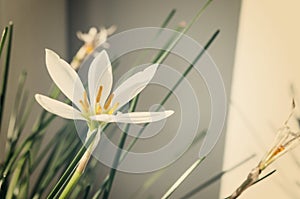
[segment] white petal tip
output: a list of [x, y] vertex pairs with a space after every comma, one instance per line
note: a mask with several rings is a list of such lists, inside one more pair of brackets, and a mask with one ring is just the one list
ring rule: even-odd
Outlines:
[[169, 111], [165, 111], [166, 115], [166, 117], [168, 117], [172, 115], [173, 113], [174, 115], [174, 111], [172, 110], [167, 110]]
[[48, 98], [46, 96], [39, 94], [35, 94], [35, 96], [34, 96], [36, 101], [44, 108], [48, 106], [47, 105], [44, 101], [45, 98]]
[[46, 58], [46, 62], [50, 60], [48, 59], [50, 59], [57, 58], [55, 59], [59, 58], [59, 54], [58, 56], [54, 51], [49, 49], [45, 49]]
[[153, 65], [149, 66], [150, 69], [151, 67], [151, 69], [156, 71], [159, 66], [159, 63], [154, 63], [156, 64], [151, 64]]
[[99, 54], [99, 56], [103, 56], [107, 57], [108, 60], [109, 58], [108, 54], [106, 50], [102, 50]]
[[43, 95], [37, 94], [34, 95], [36, 101], [39, 103], [40, 103], [41, 97]]
[[145, 73], [147, 77], [148, 76], [151, 80], [152, 79], [156, 72], [158, 68], [159, 64], [158, 63], [154, 63], [156, 64], [153, 64], [148, 67], [144, 70], [144, 75]]
[[46, 54], [55, 54], [54, 51], [46, 48], [45, 51]]

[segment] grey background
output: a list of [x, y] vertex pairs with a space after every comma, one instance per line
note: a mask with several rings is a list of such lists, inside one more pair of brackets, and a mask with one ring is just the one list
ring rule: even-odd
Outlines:
[[[77, 30], [87, 31], [91, 26], [104, 26], [117, 25], [119, 32], [133, 28], [149, 26], [159, 26], [173, 7], [177, 9], [176, 15], [168, 27], [173, 28], [182, 20], [189, 21], [206, 1], [178, 1], [161, 1], [157, 0], [149, 1], [121, 1], [114, 0], [100, 1], [93, 0], [85, 1], [79, 0], [65, 1], [59, 0], [45, 1], [31, 0], [25, 1], [9, 0], [0, 0], [0, 26], [2, 30], [9, 20], [13, 20], [15, 25], [13, 56], [9, 80], [8, 100], [6, 102], [5, 114], [8, 115], [13, 99], [16, 81], [21, 69], [25, 68], [28, 72], [28, 78], [26, 87], [30, 89], [30, 95], [37, 93], [47, 93], [51, 81], [46, 71], [44, 60], [44, 48], [49, 48], [54, 50], [69, 61], [81, 44], [76, 38], [75, 34]], [[208, 51], [219, 68], [224, 80], [227, 96], [229, 96], [233, 66], [240, 6], [241, 2], [237, 0], [222, 1], [218, 0], [211, 4], [200, 19], [187, 34], [203, 45], [217, 29], [221, 30], [220, 35]], [[221, 171], [224, 143], [224, 133], [220, 141], [206, 160], [180, 187], [172, 196], [176, 199], [214, 175]], [[200, 144], [190, 150], [176, 162], [167, 168], [168, 170], [156, 184], [150, 188], [141, 198], [159, 198], [178, 177], [197, 157]], [[118, 173], [111, 198], [130, 198], [143, 182], [154, 173], [137, 174]], [[196, 73], [191, 73], [188, 78], [197, 93], [201, 112], [201, 129], [207, 127], [210, 117], [209, 97], [204, 83]], [[134, 149], [136, 151], [145, 151], [160, 147], [169, 139], [180, 117], [178, 112], [169, 122], [162, 136], [149, 141], [140, 141]], [[148, 108], [151, 104], [159, 102], [165, 90], [155, 87], [150, 87], [142, 94], [138, 109], [143, 110]], [[219, 183], [215, 183], [197, 194], [193, 198], [219, 198]], [[120, 77], [123, 73], [129, 70], [131, 61], [139, 52], [130, 54], [123, 60], [122, 65], [116, 72], [116, 78]], [[188, 64], [176, 56], [172, 56], [165, 62], [181, 72]], [[164, 106], [169, 109], [179, 110], [177, 100], [173, 98]], [[50, 133], [56, 129], [63, 120], [58, 118], [56, 122], [48, 133], [46, 138], [54, 136]], [[100, 180], [104, 177], [107, 168], [103, 166], [96, 177]], [[42, 109], [36, 105], [33, 110], [37, 113]], [[4, 130], [7, 126], [8, 118], [4, 118]], [[3, 144], [3, 137], [0, 141], [1, 151]]]

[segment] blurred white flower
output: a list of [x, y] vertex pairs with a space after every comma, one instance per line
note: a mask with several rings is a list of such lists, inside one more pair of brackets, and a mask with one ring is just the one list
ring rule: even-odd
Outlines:
[[105, 48], [109, 48], [109, 44], [105, 41], [107, 41], [108, 36], [112, 35], [116, 30], [116, 26], [112, 26], [108, 28], [101, 27], [99, 33], [95, 27], [91, 27], [88, 33], [77, 32], [77, 36], [80, 40], [84, 42], [83, 46], [79, 49], [72, 61], [71, 65], [76, 71], [86, 56], [93, 52], [95, 48], [96, 48], [101, 45]]
[[37, 101], [43, 108], [52, 113], [68, 119], [86, 120], [91, 131], [99, 126], [99, 122], [109, 123], [109, 122], [132, 123], [145, 123], [158, 121], [168, 117], [174, 113], [170, 110], [161, 112], [137, 112], [125, 113], [117, 112], [120, 108], [136, 96], [146, 87], [153, 77], [159, 64], [154, 64], [148, 67], [144, 70], [135, 74], [129, 78], [112, 93], [111, 92], [113, 80], [111, 64], [106, 51], [103, 51], [96, 56], [92, 62], [88, 74], [88, 95], [77, 73], [67, 62], [62, 59], [54, 52], [50, 50], [46, 50], [46, 65], [49, 73], [53, 81], [69, 100], [70, 99], [77, 108], [75, 108], [67, 104], [37, 93], [35, 97]]

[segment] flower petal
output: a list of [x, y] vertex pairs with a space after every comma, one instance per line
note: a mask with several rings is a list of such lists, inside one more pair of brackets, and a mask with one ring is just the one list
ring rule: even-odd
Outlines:
[[112, 26], [106, 29], [108, 35], [110, 35], [114, 33], [116, 31], [117, 27], [114, 25], [112, 25]]
[[144, 123], [155, 122], [164, 119], [168, 117], [174, 113], [174, 111], [170, 110], [166, 111], [160, 112], [140, 112], [122, 113], [118, 112], [117, 115], [102, 114], [89, 117], [91, 118], [91, 119], [104, 122], [111, 123], [109, 122], [129, 123], [136, 123], [134, 124]]
[[83, 33], [79, 31], [77, 33], [77, 37], [81, 40], [85, 42], [85, 44], [91, 44], [95, 38], [97, 34], [97, 29], [94, 27], [92, 27], [90, 28], [88, 33]]
[[83, 94], [85, 90], [79, 77], [75, 70], [65, 61], [59, 57], [56, 53], [48, 49], [46, 49], [46, 63], [48, 71], [51, 77], [54, 82], [63, 93], [68, 98], [81, 110], [81, 106], [79, 101], [83, 98]]
[[61, 117], [68, 119], [75, 119], [82, 120], [86, 120], [81, 114], [80, 112], [71, 106], [68, 105], [64, 103], [48, 97], [38, 94], [36, 94], [35, 97], [36, 101], [46, 110]]
[[113, 81], [111, 64], [108, 56], [105, 50], [104, 50], [96, 56], [92, 62], [88, 73], [88, 83], [90, 99], [92, 107], [94, 107], [99, 87], [102, 85], [103, 86], [102, 95], [100, 99], [100, 103], [103, 108], [103, 106], [107, 98], [110, 93]]
[[153, 77], [159, 65], [157, 64], [153, 64], [142, 71], [135, 74], [122, 83], [113, 93], [114, 93], [114, 97], [112, 101], [112, 105], [116, 104], [114, 103], [119, 103], [118, 109], [119, 108], [120, 108], [128, 102], [138, 94], [146, 87]]

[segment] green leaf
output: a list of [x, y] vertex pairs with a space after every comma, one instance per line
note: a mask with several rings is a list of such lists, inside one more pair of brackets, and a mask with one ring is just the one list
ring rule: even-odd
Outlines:
[[80, 150], [76, 155], [73, 160], [65, 171], [60, 179], [56, 184], [52, 191], [50, 193], [47, 198], [50, 199], [51, 199], [57, 196], [62, 188], [63, 188], [63, 186], [67, 181], [73, 170], [75, 169], [78, 162], [82, 156], [85, 152], [87, 147], [91, 144], [96, 135], [97, 131], [96, 131], [92, 133], [92, 134], [88, 140], [85, 145], [82, 146]]
[[8, 150], [8, 156], [10, 157], [11, 155], [14, 151], [16, 143], [20, 135], [20, 131], [22, 127], [18, 124], [22, 124], [18, 121], [24, 113], [24, 109], [20, 108], [23, 102], [26, 101], [26, 95], [24, 91], [24, 87], [27, 75], [24, 71], [19, 77], [17, 90], [16, 92], [15, 101], [12, 112], [11, 113], [9, 121], [7, 136], [7, 140], [6, 147]]
[[9, 184], [8, 190], [6, 196], [6, 198], [13, 198], [15, 194], [18, 194], [19, 185], [21, 177], [23, 173], [21, 173], [25, 170], [26, 162], [28, 157], [29, 156], [25, 154], [25, 155], [21, 157], [16, 166], [16, 167], [13, 172], [12, 177]]
[[[2, 122], [2, 118], [3, 114], [5, 97], [6, 96], [7, 84], [9, 72], [10, 61], [12, 44], [13, 30], [13, 24], [11, 21], [9, 25], [8, 36], [8, 41], [6, 58], [5, 65], [3, 69], [3, 72], [4, 76], [2, 80], [1, 88], [0, 101], [0, 134], [1, 132]], [[3, 36], [3, 40], [1, 41], [1, 47], [0, 52], [2, 53], [3, 46], [2, 45], [2, 41], [4, 46], [4, 43], [6, 35], [6, 30]]]
[[194, 171], [197, 167], [205, 158], [204, 156], [203, 158], [201, 158], [197, 160], [183, 173], [180, 177], [168, 190], [162, 197], [162, 199], [165, 199], [170, 197], [172, 193], [176, 190], [185, 179]]
[[[142, 198], [143, 193], [151, 187], [154, 183], [158, 181], [163, 174], [168, 170], [166, 169], [162, 169], [157, 172], [144, 182], [142, 186], [132, 195], [132, 198]], [[206, 132], [208, 131], [204, 130], [197, 134], [197, 135], [192, 144], [189, 148], [189, 149], [196, 145], [199, 141], [203, 139], [206, 134]], [[128, 150], [129, 149], [125, 150], [128, 151]]]
[[5, 43], [8, 31], [8, 27], [5, 27], [5, 28], [2, 33], [0, 41], [0, 57], [1, 59], [2, 52], [4, 48]]

